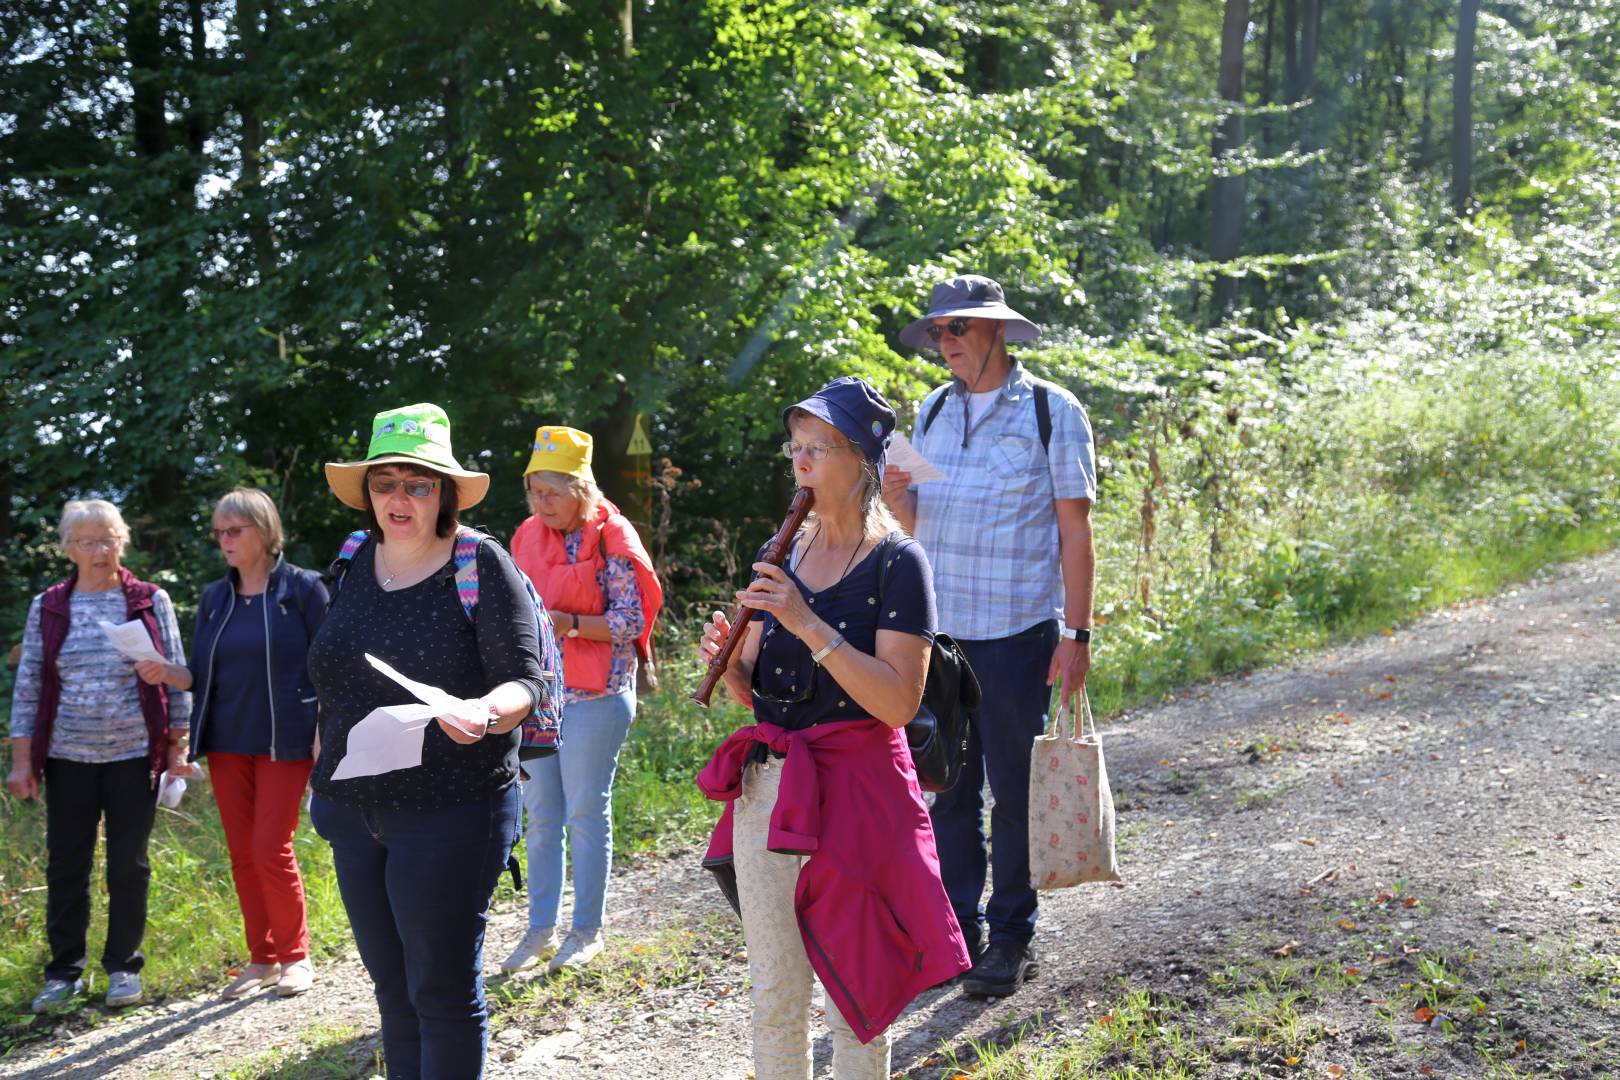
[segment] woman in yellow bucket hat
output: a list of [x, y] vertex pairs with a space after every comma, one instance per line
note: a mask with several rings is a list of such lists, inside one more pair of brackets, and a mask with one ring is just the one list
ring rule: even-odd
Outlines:
[[[558, 754], [528, 762], [523, 783], [530, 880], [530, 929], [501, 967], [508, 973], [549, 958], [551, 971], [584, 966], [600, 952], [612, 848], [611, 791], [618, 755], [635, 715], [637, 667], [648, 659], [653, 625], [662, 603], [662, 590], [650, 559], [632, 524], [598, 489], [591, 467], [593, 441], [589, 433], [560, 424], [538, 427], [524, 479], [531, 515], [518, 527], [511, 544], [514, 558], [535, 584], [550, 613], [563, 648], [566, 737]], [[570, 934], [559, 942], [557, 924], [563, 886], [565, 828], [572, 857], [575, 903]]]

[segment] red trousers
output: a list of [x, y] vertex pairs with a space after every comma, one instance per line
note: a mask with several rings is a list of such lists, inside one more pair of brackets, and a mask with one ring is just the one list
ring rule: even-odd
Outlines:
[[309, 946], [304, 887], [293, 846], [301, 802], [314, 761], [273, 761], [269, 756], [210, 752], [206, 758], [231, 858], [232, 873], [244, 921], [246, 942], [254, 964], [288, 963], [308, 957]]

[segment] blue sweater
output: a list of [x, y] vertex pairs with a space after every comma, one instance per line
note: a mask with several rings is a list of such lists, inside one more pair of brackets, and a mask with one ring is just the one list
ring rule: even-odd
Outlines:
[[237, 577], [235, 570], [205, 588], [199, 601], [189, 667], [194, 678], [190, 760], [203, 752], [210, 724], [231, 724], [235, 735], [258, 731], [253, 740], [264, 745], [244, 746], [240, 737], [215, 739], [215, 743], [281, 760], [305, 760], [311, 756], [317, 713], [316, 696], [307, 666], [308, 647], [326, 612], [328, 594], [318, 574], [279, 559], [269, 576], [264, 596], [253, 609], [264, 620], [265, 669], [271, 693], [255, 702], [248, 696], [228, 715], [217, 709], [223, 684], [234, 677], [228, 665], [219, 665], [216, 651], [220, 637], [242, 600], [236, 593]]

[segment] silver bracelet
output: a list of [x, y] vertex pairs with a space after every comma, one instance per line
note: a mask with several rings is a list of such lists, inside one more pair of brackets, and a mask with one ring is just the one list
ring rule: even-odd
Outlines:
[[825, 645], [810, 656], [815, 665], [821, 665], [825, 658], [846, 641], [844, 633], [838, 633]]

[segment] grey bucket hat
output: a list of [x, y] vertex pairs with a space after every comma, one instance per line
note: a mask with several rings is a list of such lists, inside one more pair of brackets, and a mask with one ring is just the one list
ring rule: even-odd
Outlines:
[[898, 336], [901, 343], [914, 348], [937, 348], [937, 344], [928, 337], [927, 329], [935, 319], [946, 317], [973, 317], [995, 319], [1006, 322], [1005, 341], [1033, 341], [1041, 335], [1039, 328], [1006, 304], [1002, 287], [995, 280], [979, 275], [961, 275], [935, 286], [931, 294], [929, 312], [906, 326]]

